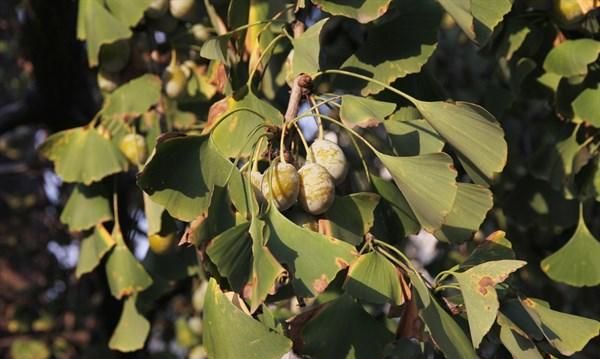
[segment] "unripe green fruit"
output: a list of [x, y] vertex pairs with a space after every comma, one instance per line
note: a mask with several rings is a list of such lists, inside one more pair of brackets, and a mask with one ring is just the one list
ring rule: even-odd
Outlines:
[[553, 14], [561, 24], [566, 25], [570, 25], [579, 21], [583, 18], [583, 11], [578, 1], [576, 0], [553, 0]]
[[128, 40], [120, 40], [113, 43], [101, 45], [99, 55], [99, 60], [100, 68], [105, 71], [114, 73], [119, 72], [128, 64], [131, 52], [130, 46]]
[[279, 162], [275, 167], [271, 167], [265, 172], [265, 176], [262, 182], [262, 193], [266, 199], [272, 199], [279, 210], [286, 210], [296, 203], [299, 191], [299, 177], [295, 167], [288, 163]]
[[119, 148], [121, 151], [132, 163], [137, 165], [145, 162], [147, 158], [147, 150], [146, 143], [144, 137], [138, 134], [126, 134], [121, 140], [119, 144]]
[[250, 174], [250, 181], [258, 202], [264, 202], [265, 198], [262, 192], [262, 183], [264, 179], [264, 175], [257, 171], [252, 171]]
[[301, 205], [306, 212], [315, 215], [321, 214], [327, 211], [331, 206], [335, 198], [335, 185], [328, 171], [322, 166], [316, 163], [308, 163], [301, 168], [298, 172], [300, 180], [299, 199]]
[[145, 13], [149, 18], [153, 18], [155, 19], [165, 15], [169, 8], [169, 0], [152, 0], [149, 6], [146, 10]]
[[109, 93], [115, 90], [118, 86], [118, 74], [106, 72], [102, 70], [98, 70], [97, 79], [98, 85], [100, 90], [105, 93]]
[[[348, 171], [348, 163], [343, 151], [338, 145], [330, 141], [321, 139], [316, 139], [310, 147], [316, 163], [324, 167], [333, 179], [335, 184], [339, 184], [343, 182]], [[312, 157], [308, 156], [309, 160]]]
[[172, 15], [176, 18], [181, 19], [185, 19], [189, 17], [193, 14], [195, 6], [195, 0], [170, 0], [170, 11]]
[[186, 90], [187, 84], [187, 78], [183, 70], [178, 66], [170, 66], [166, 69], [165, 76], [166, 81], [165, 86], [165, 92], [169, 98], [175, 99], [183, 95]]
[[157, 233], [150, 235], [148, 239], [149, 241], [149, 247], [152, 252], [156, 254], [163, 254], [167, 252], [171, 248], [172, 248], [176, 241], [176, 237], [174, 233], [166, 234], [168, 235], [163, 236]]

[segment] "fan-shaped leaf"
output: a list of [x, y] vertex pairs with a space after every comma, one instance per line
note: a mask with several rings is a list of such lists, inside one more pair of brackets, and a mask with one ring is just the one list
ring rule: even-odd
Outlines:
[[130, 81], [118, 88], [106, 98], [102, 113], [105, 116], [117, 116], [118, 118], [133, 117], [138, 116], [145, 112], [152, 106], [158, 103], [161, 93], [161, 79], [154, 75], [147, 74]]
[[385, 14], [392, 0], [349, 0], [340, 2], [333, 0], [312, 0], [312, 2], [324, 11], [334, 15], [338, 15], [348, 17], [355, 19], [361, 23], [367, 23], [376, 19]]
[[293, 39], [293, 45], [294, 49], [292, 63], [292, 75], [295, 77], [302, 73], [309, 74], [313, 74], [320, 70], [320, 63], [319, 59], [320, 53], [320, 34], [323, 27], [328, 20], [328, 18], [326, 18], [309, 27], [305, 32]]
[[66, 182], [81, 182], [87, 185], [100, 180], [108, 175], [127, 170], [128, 166], [127, 160], [115, 145], [108, 139], [104, 137], [94, 128], [82, 127], [59, 132], [49, 137], [40, 148], [40, 152], [54, 163], [56, 173]]
[[399, 277], [401, 275], [394, 264], [390, 263], [384, 256], [375, 251], [362, 255], [350, 265], [345, 284], [346, 291], [354, 297], [369, 303], [383, 304], [390, 302], [396, 305], [400, 305], [404, 303], [404, 298]]
[[112, 295], [118, 299], [130, 295], [140, 292], [149, 287], [152, 283], [152, 279], [145, 270], [141, 264], [136, 259], [123, 241], [122, 235], [118, 229], [114, 229], [112, 236], [116, 243], [115, 247], [110, 254], [106, 263], [106, 274]]
[[600, 284], [600, 256], [600, 244], [596, 238], [591, 234], [584, 221], [582, 214], [580, 214], [578, 226], [574, 234], [564, 246], [556, 252], [544, 259], [541, 263], [542, 270], [552, 279], [556, 281], [579, 287], [588, 286], [595, 286]]
[[402, 225], [404, 230], [404, 236], [417, 233], [421, 227], [410, 206], [401, 192], [395, 184], [391, 181], [387, 181], [377, 176], [371, 174], [371, 181], [378, 194], [388, 203], [398, 218]]
[[241, 292], [249, 277], [252, 265], [252, 245], [249, 233], [250, 223], [246, 222], [230, 228], [213, 239], [207, 247], [207, 253], [213, 263], [217, 266], [220, 275], [226, 277], [231, 286], [231, 288], [237, 292]]
[[150, 322], [142, 315], [138, 311], [136, 304], [137, 295], [133, 295], [128, 297], [125, 301], [120, 319], [109, 341], [109, 348], [123, 352], [129, 352], [142, 349], [150, 331]]
[[597, 85], [593, 88], [587, 88], [582, 91], [572, 103], [573, 110], [576, 117], [591, 124], [595, 127], [600, 127], [600, 86]]
[[80, 250], [79, 258], [76, 269], [76, 277], [79, 278], [83, 275], [92, 271], [93, 271], [100, 262], [106, 253], [112, 249], [115, 244], [115, 242], [111, 235], [106, 230], [102, 224], [97, 224], [92, 234], [82, 240]]
[[215, 279], [210, 279], [206, 294], [204, 308], [203, 343], [210, 358], [229, 359], [238, 359], [241, 355], [245, 358], [252, 359], [279, 359], [291, 349], [292, 344], [290, 340], [281, 335], [271, 331], [265, 326], [237, 308], [218, 287]]
[[271, 204], [267, 213], [267, 227], [270, 231], [270, 236], [267, 242], [267, 246], [280, 263], [286, 264], [292, 278], [292, 283], [297, 295], [304, 296], [313, 296], [324, 291], [338, 271], [348, 266], [357, 254], [353, 246], [345, 242], [313, 232], [307, 229], [297, 226], [283, 215]]
[[500, 326], [500, 339], [503, 345], [507, 348], [514, 358], [523, 359], [543, 359], [543, 358], [535, 345], [527, 336], [524, 332], [505, 316], [499, 312], [497, 321]]
[[431, 126], [426, 120], [412, 120], [400, 121], [391, 119], [383, 122], [393, 147], [397, 154], [401, 156], [413, 156], [430, 153], [441, 152], [444, 145], [444, 141], [440, 136]]
[[349, 95], [344, 95], [342, 98], [340, 116], [341, 120], [347, 125], [351, 127], [357, 126], [360, 127], [372, 127], [376, 126], [380, 123], [395, 110], [396, 106], [394, 103], [379, 101], [373, 99]]
[[337, 197], [332, 206], [325, 214], [325, 219], [320, 219], [319, 224], [320, 230], [326, 234], [354, 245], [359, 245], [362, 241], [364, 236], [372, 226], [374, 222], [374, 211], [379, 201], [379, 196], [372, 193], [355, 193], [347, 196]]
[[68, 226], [70, 231], [78, 231], [90, 228], [97, 224], [113, 219], [111, 205], [109, 198], [109, 194], [103, 184], [99, 183], [95, 183], [89, 186], [81, 184], [76, 184], [60, 216], [60, 221]]
[[546, 71], [557, 74], [561, 76], [568, 77], [587, 74], [588, 70], [588, 65], [596, 61], [600, 53], [600, 41], [589, 39], [578, 39], [576, 40], [567, 40], [551, 50], [548, 54], [544, 62], [543, 66]]
[[128, 26], [133, 26], [138, 23], [143, 16], [145, 11], [153, 0], [138, 0], [132, 1], [110, 0], [105, 0], [108, 7], [111, 13], [116, 17], [123, 23]]
[[501, 260], [497, 261], [487, 262], [476, 266], [462, 273], [453, 273], [459, 283], [467, 311], [473, 346], [477, 349], [485, 334], [489, 331], [495, 320], [498, 312], [499, 306], [495, 285], [502, 282], [507, 278], [509, 274], [524, 266], [527, 262], [514, 260]]

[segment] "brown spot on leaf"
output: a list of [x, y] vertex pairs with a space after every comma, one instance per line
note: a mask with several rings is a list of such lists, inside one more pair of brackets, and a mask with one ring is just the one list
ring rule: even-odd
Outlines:
[[327, 287], [329, 283], [329, 281], [325, 275], [323, 273], [320, 278], [316, 279], [312, 284], [313, 290], [314, 288], [317, 293], [322, 293]]
[[490, 277], [489, 276], [485, 276], [481, 278], [478, 284], [479, 286], [479, 291], [482, 295], [486, 295], [488, 291], [487, 287], [493, 287], [495, 284], [494, 280]]
[[342, 258], [336, 257], [335, 260], [337, 266], [342, 269], [346, 268], [350, 265], [349, 264], [346, 260]]
[[208, 115], [207, 122], [201, 134], [209, 133], [216, 123], [219, 118], [228, 110], [229, 106], [229, 98], [226, 97], [214, 103], [209, 109]]

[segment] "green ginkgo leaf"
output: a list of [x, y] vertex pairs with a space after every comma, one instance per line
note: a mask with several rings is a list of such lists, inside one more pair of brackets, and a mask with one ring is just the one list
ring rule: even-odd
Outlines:
[[498, 313], [497, 321], [500, 326], [500, 339], [502, 343], [508, 350], [512, 354], [513, 358], [524, 359], [543, 359], [543, 358], [536, 346], [520, 328], [501, 313]]
[[221, 276], [226, 277], [233, 290], [237, 292], [241, 292], [249, 277], [252, 268], [252, 244], [250, 236], [248, 232], [250, 225], [249, 221], [232, 227], [214, 238], [207, 247], [206, 251], [210, 259], [216, 266]]
[[459, 284], [466, 307], [473, 346], [478, 348], [481, 341], [485, 335], [491, 328], [497, 316], [499, 305], [495, 286], [507, 279], [509, 274], [524, 266], [527, 262], [515, 260], [500, 260], [480, 264], [464, 272], [458, 273], [453, 273]]
[[100, 0], [80, 0], [78, 6], [77, 31], [77, 38], [80, 40], [86, 40], [86, 46], [89, 65], [94, 66], [98, 65], [98, 54], [102, 45], [112, 43], [120, 39], [125, 39], [131, 37], [132, 33], [127, 25], [104, 7], [104, 1]]
[[293, 77], [303, 73], [308, 74], [313, 74], [320, 70], [320, 34], [323, 27], [328, 20], [327, 17], [311, 26], [303, 33], [299, 36], [293, 39], [293, 45], [294, 49], [292, 61], [292, 71]]
[[431, 153], [441, 152], [444, 146], [444, 141], [436, 131], [431, 126], [427, 121], [421, 119], [415, 120], [410, 120], [400, 121], [392, 119], [383, 122], [392, 146], [398, 156], [412, 156]]
[[375, 251], [362, 255], [351, 264], [346, 278], [345, 287], [346, 291], [352, 296], [368, 303], [383, 304], [389, 302], [396, 305], [400, 305], [404, 303], [404, 298], [399, 277], [401, 275], [395, 265], [390, 262], [382, 255]]
[[118, 323], [109, 341], [108, 345], [110, 349], [117, 350], [123, 352], [130, 352], [142, 349], [150, 331], [150, 323], [138, 310], [136, 306], [137, 295], [133, 295], [126, 298], [124, 302], [122, 313]]
[[56, 133], [49, 137], [40, 147], [40, 152], [54, 163], [56, 173], [66, 182], [80, 182], [88, 185], [114, 173], [128, 170], [128, 160], [113, 143], [94, 128], [88, 127], [78, 127]]
[[415, 234], [420, 230], [421, 226], [406, 199], [402, 193], [392, 181], [387, 181], [375, 175], [371, 174], [371, 181], [376, 191], [386, 203], [390, 205], [391, 208], [401, 223], [404, 231], [404, 235]]
[[587, 88], [582, 91], [572, 103], [573, 111], [576, 117], [591, 124], [595, 127], [600, 127], [600, 87], [597, 83], [596, 86], [592, 88]]
[[80, 252], [75, 274], [77, 278], [81, 278], [81, 276], [94, 270], [98, 265], [106, 253], [107, 253], [112, 249], [115, 244], [115, 241], [102, 224], [97, 224], [92, 234], [82, 240], [80, 248]]
[[115, 116], [119, 119], [129, 117], [129, 118], [138, 116], [145, 112], [152, 106], [159, 102], [161, 94], [161, 81], [159, 77], [150, 74], [146, 74], [128, 82], [118, 88], [106, 98], [102, 112], [102, 116]]
[[105, 0], [107, 6], [112, 14], [116, 17], [123, 23], [131, 27], [137, 24], [143, 16], [145, 11], [153, 0], [139, 0], [131, 1], [109, 0]]
[[441, 227], [445, 218], [451, 210], [457, 193], [456, 174], [451, 157], [444, 153], [437, 153], [405, 157], [399, 157], [387, 155], [377, 152], [376, 154], [391, 174], [394, 180], [422, 227], [426, 230], [432, 232]]
[[589, 286], [595, 286], [600, 284], [600, 256], [600, 244], [596, 238], [591, 234], [584, 221], [582, 213], [580, 213], [579, 220], [576, 231], [565, 245], [556, 252], [542, 260], [541, 265], [541, 269], [552, 279], [556, 281], [578, 287]]
[[81, 184], [76, 184], [60, 216], [60, 221], [68, 226], [70, 231], [78, 231], [88, 229], [99, 223], [107, 221], [113, 218], [109, 194], [104, 185], [100, 183], [95, 183], [89, 186]]
[[333, 237], [347, 242], [356, 245], [361, 243], [365, 234], [370, 230], [374, 222], [374, 211], [379, 202], [379, 196], [373, 193], [366, 193], [355, 193], [345, 196], [341, 196], [336, 198], [332, 206], [325, 214], [325, 219], [320, 219], [319, 224], [321, 231]]
[[49, 349], [47, 345], [41, 340], [22, 338], [17, 338], [10, 343], [10, 359], [46, 359], [50, 358], [51, 354]]
[[152, 279], [141, 264], [133, 255], [124, 242], [120, 230], [116, 227], [113, 231], [112, 236], [116, 243], [107, 260], [105, 269], [107, 278], [111, 293], [115, 298], [120, 299], [125, 296], [129, 296], [142, 291], [147, 288], [152, 284]]
[[544, 62], [543, 66], [546, 71], [565, 77], [569, 77], [588, 74], [588, 65], [596, 61], [600, 53], [600, 41], [589, 39], [577, 39], [575, 40], [566, 40], [549, 52]]
[[266, 217], [266, 221], [270, 236], [267, 241], [267, 246], [279, 262], [287, 265], [296, 294], [300, 296], [314, 296], [324, 291], [339, 271], [345, 268], [352, 262], [356, 255], [356, 249], [351, 245], [343, 241], [328, 237], [296, 225], [277, 210], [274, 204], [270, 204]]
[[333, 0], [312, 0], [312, 2], [324, 11], [329, 13], [332, 15], [337, 15], [352, 18], [361, 23], [367, 23], [380, 17], [385, 14], [392, 0], [371, 0], [367, 1], [363, 0], [350, 0], [341, 2]]
[[432, 102], [416, 101], [415, 105], [423, 116], [436, 131], [455, 150], [468, 173], [477, 184], [488, 185], [503, 168], [507, 160], [507, 144], [504, 138], [504, 132], [501, 126], [491, 114], [481, 107], [470, 103], [462, 102]]
[[595, 320], [560, 312], [553, 310], [543, 301], [531, 298], [520, 300], [523, 306], [531, 316], [550, 344], [560, 351], [563, 355], [570, 356], [584, 348], [588, 341], [600, 334], [600, 322]]
[[291, 349], [292, 343], [289, 339], [272, 331], [261, 323], [239, 309], [229, 299], [219, 288], [215, 279], [210, 279], [206, 293], [204, 304], [203, 319], [203, 343], [210, 358], [229, 359], [239, 359], [241, 354], [244, 358], [253, 359], [279, 359]]
[[476, 184], [458, 183], [458, 191], [452, 209], [446, 218], [441, 228], [433, 234], [440, 240], [455, 243], [460, 243], [472, 238], [473, 234], [483, 222], [487, 213], [493, 207], [493, 198], [490, 190], [482, 186]]
[[383, 120], [395, 110], [397, 104], [380, 101], [368, 98], [350, 95], [343, 95], [341, 101], [340, 118], [347, 126], [352, 127], [356, 126], [365, 128], [368, 127], [374, 127], [383, 122]]

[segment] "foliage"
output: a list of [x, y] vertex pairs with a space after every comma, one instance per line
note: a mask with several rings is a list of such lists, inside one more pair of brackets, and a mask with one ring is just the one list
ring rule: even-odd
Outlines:
[[[599, 321], [557, 311], [519, 285], [537, 266], [553, 280], [577, 287], [598, 285], [597, 242], [584, 217], [595, 210], [600, 194], [598, 139], [599, 11], [579, 0], [582, 17], [565, 25], [555, 8], [533, 2], [440, 0], [337, 1], [319, 0], [282, 3], [257, 0], [229, 2], [228, 6], [190, 0], [189, 11], [179, 12], [182, 0], [123, 3], [116, 1], [80, 0], [77, 37], [86, 42], [89, 65], [116, 82], [105, 90], [102, 107], [87, 125], [53, 134], [39, 147], [63, 181], [76, 184], [60, 218], [72, 231], [83, 231], [77, 276], [104, 269], [111, 294], [123, 303], [122, 313], [107, 346], [125, 352], [142, 349], [151, 330], [148, 318], [173, 283], [196, 275], [204, 299], [196, 309], [203, 318], [202, 338], [190, 333], [186, 323], [175, 325], [177, 338], [183, 348], [205, 349], [208, 358], [280, 358], [290, 351], [313, 358], [347, 358], [402, 357], [414, 350], [414, 358], [439, 353], [450, 359], [512, 355], [516, 358], [573, 355], [600, 333]], [[501, 84], [485, 90], [482, 104], [450, 100], [432, 88], [425, 66], [434, 66], [439, 32], [457, 32], [499, 65]], [[144, 211], [149, 235], [172, 236], [186, 223], [180, 244], [137, 260], [121, 229], [117, 177], [134, 172], [143, 195], [136, 207]], [[544, 103], [548, 125], [535, 140], [536, 152], [523, 157], [505, 119], [519, 115], [529, 97]], [[538, 263], [516, 260], [524, 228], [562, 234], [577, 225], [576, 231], [562, 248]], [[329, 202], [324, 191], [297, 177], [280, 175], [279, 164], [289, 164], [297, 169], [315, 162], [336, 180], [335, 199]], [[410, 244], [435, 237], [450, 255], [438, 257], [431, 267], [407, 255]], [[119, 144], [129, 133], [143, 136], [149, 157], [126, 154]], [[310, 214], [296, 201], [298, 192], [328, 205], [326, 213]], [[575, 211], [579, 202], [579, 221], [546, 219], [561, 210]], [[310, 146], [316, 138], [340, 150], [321, 155]], [[338, 49], [328, 42], [333, 35], [357, 43]], [[502, 230], [510, 232], [515, 249]], [[140, 48], [151, 56], [139, 56]], [[296, 301], [302, 308], [289, 307]]]

